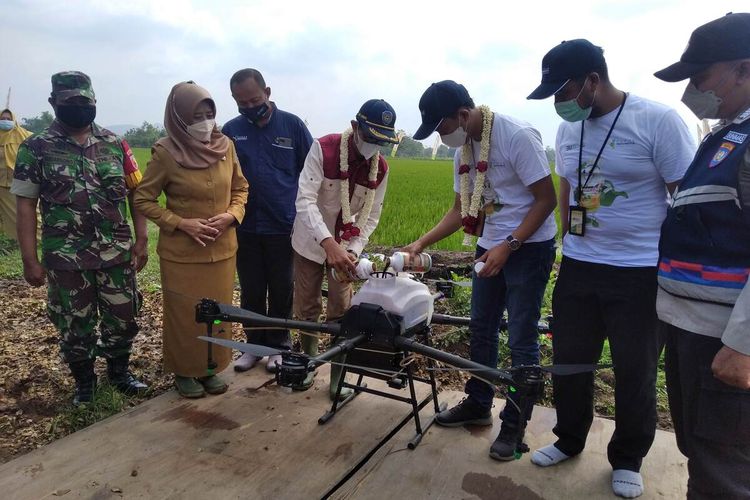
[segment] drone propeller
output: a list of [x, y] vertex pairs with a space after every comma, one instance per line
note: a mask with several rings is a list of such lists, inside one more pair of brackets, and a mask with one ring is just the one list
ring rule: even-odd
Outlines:
[[232, 349], [238, 350], [244, 353], [248, 353], [259, 357], [278, 355], [285, 351], [256, 344], [232, 341], [220, 338], [202, 336], [198, 336], [199, 339], [219, 345]]
[[563, 376], [572, 375], [590, 372], [605, 368], [612, 368], [611, 364], [604, 365], [598, 364], [552, 364], [554, 365], [542, 366], [540, 367], [542, 370], [556, 376]]

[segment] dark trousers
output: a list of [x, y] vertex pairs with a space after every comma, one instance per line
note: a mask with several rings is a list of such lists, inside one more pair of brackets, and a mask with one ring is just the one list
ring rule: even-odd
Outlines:
[[[488, 278], [478, 278], [474, 272], [472, 283], [470, 334], [470, 352], [471, 360], [493, 368], [497, 368], [498, 358], [499, 328], [504, 310], [508, 310], [508, 339], [513, 365], [539, 364], [538, 325], [542, 300], [555, 256], [554, 239], [543, 242], [527, 243], [510, 255], [503, 269], [498, 275]], [[487, 409], [491, 408], [494, 396], [494, 387], [478, 379], [472, 378], [466, 383], [465, 391], [473, 401]], [[508, 403], [501, 414], [504, 425], [519, 426], [519, 412], [514, 404]], [[486, 249], [478, 246], [476, 252], [477, 258], [485, 253]], [[530, 405], [526, 410], [529, 419], [532, 409]], [[515, 400], [516, 393], [509, 393], [511, 398]]]
[[[241, 307], [260, 314], [278, 318], [291, 318], [293, 291], [293, 254], [290, 235], [263, 235], [237, 231], [238, 248], [237, 257], [237, 269], [241, 290]], [[246, 331], [248, 342], [287, 350], [291, 349], [291, 339], [288, 329], [255, 329]]]
[[750, 499], [750, 391], [726, 385], [714, 377], [711, 370], [713, 358], [723, 345], [720, 339], [692, 333], [662, 322], [661, 326], [666, 336], [665, 365], [670, 408], [679, 449], [688, 459], [688, 499]]
[[[637, 472], [654, 439], [656, 423], [656, 403], [655, 382], [660, 345], [658, 337], [655, 306], [656, 294], [656, 267], [627, 268], [584, 262], [564, 257], [553, 294], [553, 350], [555, 363], [595, 363], [599, 361], [605, 338], [609, 339], [615, 377], [616, 427], [608, 446], [608, 457], [613, 469], [625, 469]], [[569, 456], [582, 452], [593, 420], [593, 373], [573, 375], [553, 377], [553, 392], [557, 415], [557, 423], [553, 432], [560, 438], [554, 445]]]

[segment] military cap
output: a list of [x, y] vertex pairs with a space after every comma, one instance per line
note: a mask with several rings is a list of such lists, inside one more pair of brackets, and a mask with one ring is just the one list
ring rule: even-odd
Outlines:
[[52, 87], [52, 91], [51, 96], [59, 102], [63, 102], [72, 97], [82, 96], [87, 98], [94, 102], [95, 96], [89, 76], [79, 71], [64, 71], [52, 75], [51, 79]]

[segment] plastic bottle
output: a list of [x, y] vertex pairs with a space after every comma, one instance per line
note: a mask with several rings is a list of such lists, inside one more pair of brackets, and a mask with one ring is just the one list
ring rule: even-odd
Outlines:
[[407, 252], [395, 252], [390, 258], [390, 267], [392, 267], [394, 271], [418, 274], [423, 274], [431, 270], [432, 260], [430, 255], [426, 253], [420, 253], [415, 255], [414, 258]]
[[365, 280], [369, 279], [371, 274], [375, 271], [374, 265], [368, 258], [361, 258], [356, 264], [355, 272], [347, 276], [340, 276], [336, 269], [332, 269], [332, 275], [335, 280], [343, 283], [346, 282], [350, 282], [358, 280]]

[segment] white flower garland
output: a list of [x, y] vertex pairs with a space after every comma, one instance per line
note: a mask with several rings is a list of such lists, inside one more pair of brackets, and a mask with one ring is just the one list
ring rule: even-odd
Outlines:
[[340, 155], [340, 160], [341, 184], [340, 191], [342, 214], [342, 221], [344, 228], [340, 244], [345, 250], [349, 245], [351, 238], [361, 235], [362, 226], [367, 223], [374, 203], [375, 193], [376, 188], [372, 187], [377, 179], [380, 154], [378, 150], [370, 159], [370, 168], [368, 172], [368, 185], [365, 196], [365, 200], [362, 208], [358, 213], [355, 222], [351, 212], [349, 193], [349, 179], [348, 172], [349, 166], [348, 162], [349, 140], [353, 132], [352, 128], [349, 128], [341, 134]]
[[474, 181], [473, 192], [470, 193], [470, 173], [473, 154], [471, 141], [462, 146], [461, 157], [461, 164], [459, 169], [461, 214], [465, 234], [462, 245], [472, 246], [473, 242], [472, 234], [477, 226], [482, 193], [484, 188], [490, 148], [490, 137], [494, 116], [488, 106], [483, 105], [478, 107], [482, 115], [482, 128], [479, 161], [474, 165], [476, 172]]

